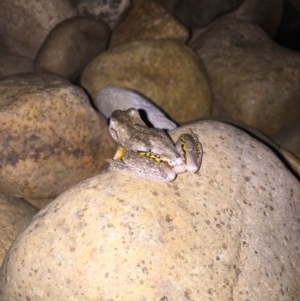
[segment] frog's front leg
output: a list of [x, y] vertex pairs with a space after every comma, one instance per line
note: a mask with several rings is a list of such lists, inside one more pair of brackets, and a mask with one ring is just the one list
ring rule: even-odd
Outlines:
[[171, 169], [171, 167], [167, 165], [163, 162], [150, 157], [154, 155], [148, 153], [142, 152], [131, 151], [129, 150], [124, 153], [121, 158], [113, 160], [112, 159], [108, 160], [110, 164], [110, 168], [116, 170], [124, 171], [132, 174], [142, 178], [159, 181], [172, 181], [175, 179], [176, 175], [175, 171]]
[[176, 143], [176, 147], [178, 151], [181, 155], [185, 163], [185, 167], [179, 166], [172, 169], [177, 173], [178, 173], [186, 171], [192, 172], [194, 173], [198, 171], [200, 167], [202, 162], [203, 152], [202, 144], [200, 142], [198, 138], [193, 132], [194, 131], [190, 130], [190, 134], [185, 133], [185, 134], [180, 135]]

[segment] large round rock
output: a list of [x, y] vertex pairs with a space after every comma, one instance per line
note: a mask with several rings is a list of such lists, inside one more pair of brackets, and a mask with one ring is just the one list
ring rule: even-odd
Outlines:
[[6, 77], [0, 81], [0, 191], [16, 196], [30, 198], [47, 198], [56, 196], [69, 187], [82, 180], [94, 175], [104, 167], [106, 159], [114, 154], [114, 144], [108, 133], [106, 122], [91, 106], [87, 97], [82, 89], [73, 85], [67, 80], [55, 75], [46, 75], [22, 74], [17, 76]]
[[196, 174], [186, 173], [179, 175], [174, 182], [151, 182], [121, 172], [111, 171], [82, 182], [61, 195], [37, 214], [28, 226], [16, 240], [4, 261], [0, 274], [0, 298], [4, 301], [12, 300], [17, 301], [29, 300], [40, 301], [66, 300], [97, 301], [119, 300], [128, 301], [155, 300], [159, 301], [174, 300], [218, 301], [241, 300], [287, 301], [296, 300], [300, 293], [300, 255], [299, 251], [300, 231], [300, 187], [298, 182], [271, 150], [238, 129], [216, 122], [204, 122], [175, 130], [172, 135], [174, 139], [191, 129], [198, 135], [203, 145], [204, 155], [201, 170]]

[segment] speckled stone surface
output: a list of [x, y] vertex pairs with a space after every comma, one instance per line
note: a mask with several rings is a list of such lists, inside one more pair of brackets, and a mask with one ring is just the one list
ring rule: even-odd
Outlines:
[[54, 197], [73, 185], [100, 172], [106, 164], [106, 159], [112, 157], [116, 146], [108, 132], [106, 120], [92, 108], [87, 96], [82, 89], [72, 84], [67, 80], [58, 76], [48, 74], [21, 74], [0, 79], [0, 191], [14, 196], [28, 198], [49, 198]]
[[22, 229], [38, 211], [38, 209], [33, 206], [22, 199], [9, 196], [0, 193], [0, 266], [1, 266], [3, 259], [12, 243]]
[[192, 50], [186, 46], [178, 42], [167, 40], [143, 40], [120, 45], [101, 54], [88, 64], [84, 70], [81, 79], [81, 83], [95, 101], [97, 93], [104, 85], [112, 85], [119, 86], [135, 90], [150, 99], [172, 118], [176, 123], [185, 123], [207, 117], [210, 115], [212, 104], [212, 96], [207, 74], [202, 62]]
[[203, 145], [204, 155], [201, 170], [196, 174], [186, 173], [179, 175], [173, 183], [152, 182], [119, 172], [108, 172], [89, 179], [71, 188], [39, 212], [14, 243], [0, 270], [0, 295], [2, 301], [44, 300], [88, 300], [107, 301], [112, 300], [135, 301], [147, 300], [242, 301], [248, 300], [281, 301], [297, 300], [300, 294], [300, 231], [300, 184], [270, 149], [238, 129], [218, 122], [206, 121], [177, 129], [171, 134], [174, 140], [190, 127], [198, 136]]

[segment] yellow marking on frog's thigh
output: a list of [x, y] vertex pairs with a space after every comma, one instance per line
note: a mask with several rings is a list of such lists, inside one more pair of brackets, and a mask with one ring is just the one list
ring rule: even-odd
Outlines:
[[183, 154], [185, 161], [186, 159], [186, 143], [185, 138], [183, 135], [181, 138], [181, 147]]
[[122, 147], [124, 146], [119, 145], [117, 150], [114, 156], [114, 160], [121, 160], [124, 155], [127, 151], [126, 148]]
[[154, 160], [157, 162], [161, 162], [162, 161], [160, 157], [155, 155], [150, 152], [146, 152], [140, 151], [138, 152], [141, 156], [145, 156]]

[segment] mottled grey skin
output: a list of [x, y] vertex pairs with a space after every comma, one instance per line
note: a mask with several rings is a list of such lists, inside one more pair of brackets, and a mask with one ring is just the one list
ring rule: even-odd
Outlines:
[[[117, 110], [113, 112], [110, 120], [109, 131], [114, 140], [121, 146], [127, 150], [121, 158], [116, 154], [113, 160], [109, 160], [111, 168], [132, 173], [140, 177], [153, 180], [164, 181], [171, 181], [175, 179], [177, 173], [181, 173], [186, 171], [197, 172], [200, 167], [202, 159], [202, 146], [195, 134], [191, 130], [191, 134], [182, 134], [175, 144], [165, 131], [154, 128], [148, 128], [140, 117], [139, 112], [135, 109], [131, 108], [125, 111]], [[141, 155], [140, 152], [147, 152], [150, 156]], [[157, 159], [150, 158], [153, 154]]]

